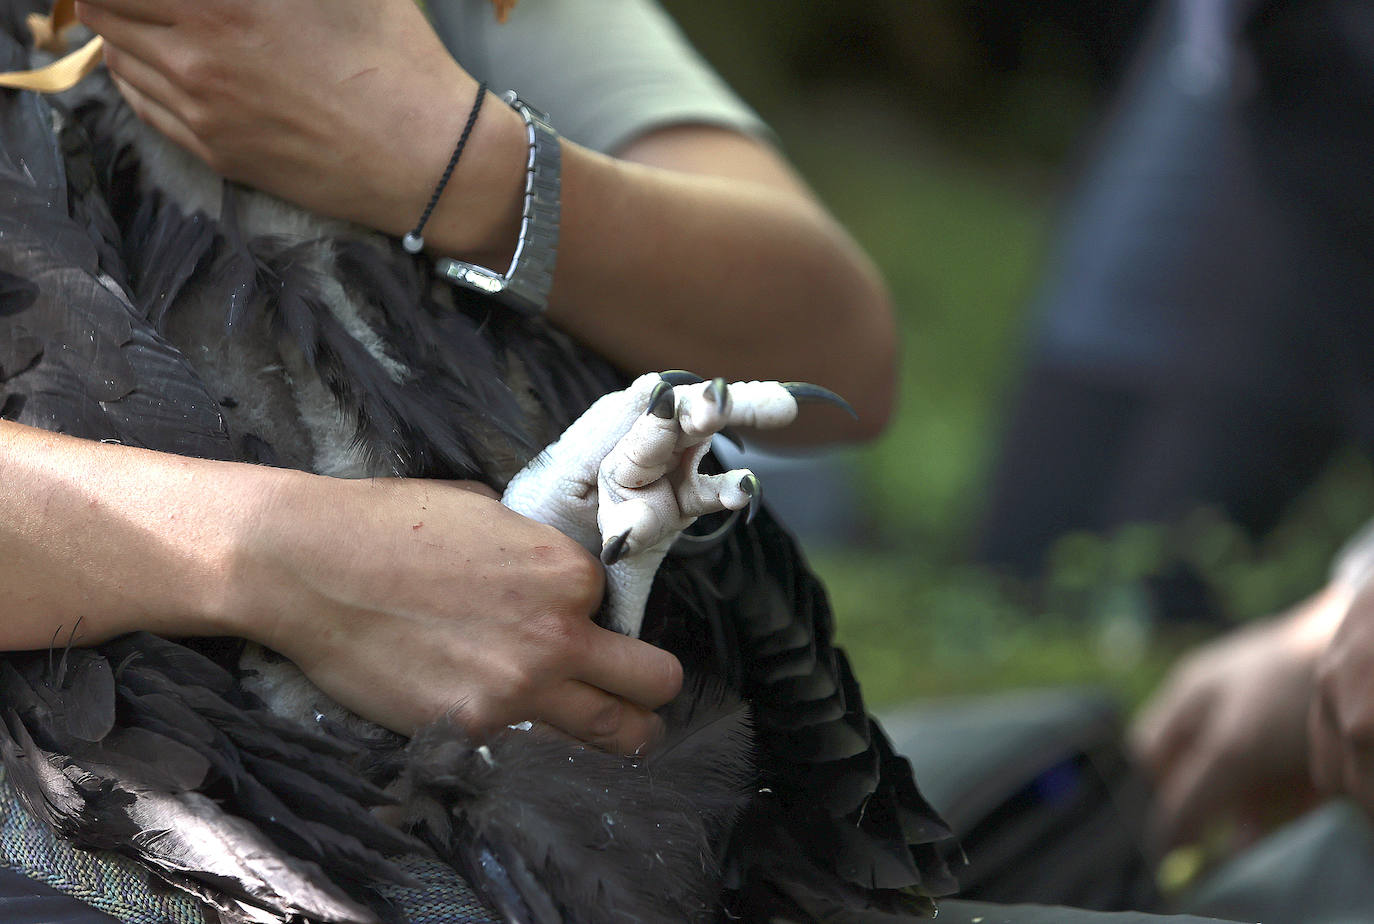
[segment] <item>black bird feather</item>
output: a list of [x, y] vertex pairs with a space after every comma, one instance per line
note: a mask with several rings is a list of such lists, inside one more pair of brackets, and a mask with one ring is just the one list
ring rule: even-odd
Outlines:
[[[751, 794], [754, 776], [750, 722], [746, 708], [719, 692], [697, 692], [680, 700], [675, 734], [647, 757], [623, 758], [528, 732], [510, 731], [477, 746], [458, 729], [440, 726], [421, 732], [409, 745], [410, 764], [403, 780], [413, 823], [423, 823], [440, 853], [454, 859], [514, 921], [591, 923], [615, 921], [673, 924], [713, 921], [718, 916], [722, 841]], [[483, 869], [494, 857], [507, 872], [508, 880], [493, 880]]]
[[[6, 706], [6, 721], [0, 729], [0, 757], [26, 806], [62, 833], [86, 845], [132, 854], [175, 885], [193, 878], [222, 892], [227, 911], [235, 900], [327, 921], [369, 921], [375, 918], [365, 905], [376, 882], [409, 883], [408, 878], [380, 855], [363, 846], [364, 839], [403, 852], [421, 846], [377, 821], [368, 808], [392, 800], [363, 783], [331, 803], [263, 801], [263, 794], [285, 774], [306, 773], [326, 779], [356, 777], [337, 759], [338, 743], [319, 740], [308, 731], [267, 720], [293, 747], [290, 765], [252, 754], [218, 732], [222, 724], [257, 722], [261, 709], [236, 687], [215, 691], [224, 672], [188, 649], [149, 635], [132, 635], [99, 650], [74, 650], [65, 671], [55, 671], [46, 652], [11, 653], [0, 664], [0, 698]], [[290, 834], [291, 852], [281, 850], [269, 835], [277, 831]], [[116, 673], [110, 658], [139, 652]], [[106, 730], [94, 741], [79, 736], [90, 731], [94, 721]], [[155, 721], [147, 722], [127, 706], [131, 698]], [[246, 820], [270, 818], [267, 829]], [[162, 694], [132, 692], [138, 688], [163, 690]], [[74, 720], [76, 710], [91, 714]]]
[[[865, 709], [848, 663], [833, 645], [829, 602], [789, 536], [765, 512], [690, 553], [667, 558], [650, 600], [644, 636], [678, 654], [694, 675], [712, 679], [669, 714], [676, 741], [648, 759], [628, 760], [515, 731], [477, 746], [455, 728], [436, 726], [405, 745], [394, 737], [323, 737], [265, 711], [229, 669], [180, 644], [142, 633], [65, 656], [60, 670], [42, 653], [0, 657], [0, 756], [31, 810], [82, 844], [127, 852], [238, 921], [246, 904], [321, 922], [395, 918], [399, 912], [378, 899], [370, 886], [406, 877], [378, 853], [425, 849], [371, 813], [394, 799], [425, 845], [461, 868], [511, 921], [711, 920], [724, 910], [754, 920], [884, 921], [932, 911], [931, 898], [954, 888], [934, 845], [948, 834]], [[150, 176], [132, 140], [132, 117], [102, 77], [61, 108], [21, 92], [0, 99], [0, 415], [47, 429], [206, 458], [309, 464], [319, 448], [287, 427], [273, 442], [253, 430], [250, 394], [235, 394], [178, 349], [187, 327], [217, 318], [225, 348], [281, 356], [312, 372], [353, 421], [352, 443], [373, 471], [421, 477], [479, 477], [497, 488], [620, 377], [607, 365], [537, 319], [525, 319], [437, 283], [426, 264], [375, 236], [321, 229], [316, 237], [259, 233], [243, 221], [262, 198], [225, 184], [215, 215]], [[0, 66], [23, 66], [19, 45], [0, 36]], [[338, 316], [339, 291], [345, 291], [356, 317]], [[207, 853], [197, 835], [220, 844]]]

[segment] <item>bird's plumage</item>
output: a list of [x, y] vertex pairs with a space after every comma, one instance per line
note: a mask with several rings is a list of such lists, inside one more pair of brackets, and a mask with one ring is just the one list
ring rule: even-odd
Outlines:
[[[125, 268], [113, 242], [119, 239], [104, 199], [95, 195], [89, 157], [79, 154], [85, 139], [73, 131], [55, 131], [49, 104], [34, 95], [8, 93], [0, 120], [6, 141], [0, 151], [0, 354], [4, 417], [52, 430], [208, 458], [231, 458], [228, 435], [218, 407], [185, 358], [134, 307]], [[6, 60], [18, 61], [18, 47], [11, 45]], [[69, 185], [86, 180], [86, 190]]]
[[229, 672], [185, 647], [151, 635], [135, 633], [92, 650], [11, 654], [0, 662], [0, 754], [18, 792], [38, 817], [81, 844], [135, 855], [174, 884], [190, 887], [230, 908], [237, 899], [319, 920], [371, 921], [364, 903], [372, 883], [408, 881], [379, 851], [394, 854], [421, 849], [419, 843], [379, 821], [368, 809], [395, 802], [346, 763], [350, 749], [269, 714], [242, 692]]
[[[565, 742], [510, 731], [474, 748], [460, 730], [438, 726], [422, 732], [409, 744], [410, 760], [400, 788], [413, 819], [449, 845], [446, 850], [512, 920], [543, 924], [620, 921], [662, 924], [715, 921], [721, 897], [724, 838], [749, 800], [753, 783], [751, 724], [746, 707], [716, 688], [680, 702], [698, 714], [676, 716], [674, 735], [648, 756], [619, 757], [590, 748], [569, 749]], [[481, 867], [487, 857], [496, 859], [510, 884], [486, 877]]]
[[[882, 921], [931, 910], [931, 898], [954, 888], [934, 843], [949, 835], [866, 710], [848, 662], [832, 642], [832, 617], [825, 594], [792, 540], [765, 511], [710, 544], [666, 559], [649, 601], [643, 636], [675, 652], [712, 693], [680, 702], [675, 744], [654, 757], [631, 761], [514, 731], [481, 745], [440, 726], [405, 744], [389, 734], [325, 737], [269, 713], [233, 669], [185, 646], [142, 634], [63, 654], [12, 654], [0, 658], [0, 753], [17, 787], [40, 815], [76, 841], [139, 856], [162, 876], [215, 902], [229, 921], [247, 904], [310, 920], [349, 921], [398, 915], [369, 889], [368, 877], [405, 878], [378, 854], [428, 848], [460, 866], [512, 920], [559, 921], [652, 920], [713, 920], [723, 906], [754, 919]], [[479, 478], [499, 487], [619, 378], [608, 366], [539, 320], [526, 319], [436, 282], [426, 263], [379, 236], [312, 219], [264, 196], [215, 182], [213, 197], [193, 194], [135, 143], [137, 127], [106, 81], [58, 104], [13, 92], [0, 99], [0, 416], [61, 432], [207, 458], [270, 462], [327, 472]], [[369, 808], [392, 801], [423, 844], [376, 821]], [[17, 42], [0, 36], [0, 63], [25, 64]], [[320, 423], [342, 409], [345, 427]]]

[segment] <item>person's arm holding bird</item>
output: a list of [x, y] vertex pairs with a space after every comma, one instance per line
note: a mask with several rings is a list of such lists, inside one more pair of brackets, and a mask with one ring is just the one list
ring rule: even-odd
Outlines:
[[[364, 716], [405, 731], [454, 704], [475, 729], [534, 715], [576, 737], [630, 750], [654, 734], [652, 710], [676, 693], [682, 669], [672, 655], [594, 627], [597, 564], [579, 546], [478, 494], [411, 482], [366, 486], [252, 466], [197, 462], [52, 437], [0, 420], [0, 455], [11, 518], [0, 541], [14, 551], [0, 568], [0, 587], [29, 601], [33, 624], [8, 623], [0, 649], [46, 646], [59, 626], [87, 643], [138, 627], [175, 635], [223, 632], [263, 641], [302, 662], [316, 683]], [[885, 291], [869, 265], [767, 145], [734, 131], [685, 124], [642, 134], [615, 159], [565, 144], [563, 237], [549, 318], [629, 369], [685, 365], [736, 377], [809, 378], [854, 398], [863, 420], [856, 432], [842, 415], [815, 411], [790, 431], [813, 440], [870, 433], [883, 426], [891, 403], [893, 335]], [[140, 115], [225, 173], [313, 208], [399, 234], [413, 225], [470, 107], [476, 84], [446, 53], [409, 0], [271, 3], [104, 0], [79, 4], [79, 14], [106, 36], [111, 67]], [[513, 242], [526, 143], [519, 115], [489, 100], [457, 176], [425, 233], [434, 250], [496, 263]], [[206, 601], [225, 602], [218, 549], [240, 560], [236, 546], [201, 539], [269, 535], [293, 522], [311, 527], [284, 549], [274, 573], [237, 574], [237, 614], [279, 612], [284, 594], [300, 603], [275, 629], [229, 620]], [[407, 587], [429, 586], [431, 595], [403, 613], [363, 593], [380, 585], [349, 585], [351, 549], [381, 549], [375, 567], [413, 576]], [[244, 517], [259, 517], [262, 480], [286, 479], [295, 502], [271, 507], [270, 522], [245, 532]], [[492, 548], [555, 559], [545, 570], [481, 566]], [[209, 595], [191, 601], [178, 596], [187, 567], [210, 575]], [[129, 544], [112, 543], [110, 526], [140, 509], [148, 516]], [[185, 542], [209, 551], [209, 560], [188, 560], [176, 550]], [[71, 572], [73, 537], [82, 537], [84, 572]], [[326, 525], [346, 512], [352, 546]], [[439, 619], [432, 632], [405, 631], [416, 616]], [[388, 625], [405, 644], [376, 644]], [[437, 492], [438, 508], [422, 513], [426, 492]], [[381, 541], [403, 519], [402, 541]], [[71, 479], [81, 470], [101, 473], [96, 480]], [[472, 644], [473, 633], [488, 630], [488, 644]]]
[[327, 693], [362, 716], [405, 733], [449, 713], [476, 732], [535, 717], [574, 737], [628, 753], [654, 738], [661, 724], [650, 711], [674, 697], [681, 683], [681, 665], [667, 652], [596, 626], [591, 619], [601, 599], [603, 577], [597, 560], [561, 533], [506, 509], [483, 485], [414, 479], [347, 480], [261, 466], [194, 459], [67, 437], [0, 420], [0, 494], [7, 514], [0, 521], [0, 597], [8, 601], [0, 629], [0, 651], [93, 644], [138, 629], [174, 637], [226, 635], [256, 640], [290, 657]]
[[[682, 367], [724, 377], [813, 381], [843, 394], [859, 412], [858, 422], [830, 409], [808, 413], [783, 439], [812, 442], [871, 437], [884, 429], [894, 397], [896, 335], [887, 293], [873, 266], [768, 144], [731, 130], [685, 124], [651, 131], [609, 158], [564, 141], [561, 236], [548, 318], [630, 372]], [[105, 38], [108, 65], [137, 114], [221, 173], [315, 210], [400, 236], [414, 225], [466, 119], [478, 83], [447, 53], [412, 0], [92, 0], [78, 4], [78, 16]], [[457, 170], [424, 233], [431, 251], [504, 267], [517, 238], [527, 142], [521, 117], [503, 104], [485, 105]]]

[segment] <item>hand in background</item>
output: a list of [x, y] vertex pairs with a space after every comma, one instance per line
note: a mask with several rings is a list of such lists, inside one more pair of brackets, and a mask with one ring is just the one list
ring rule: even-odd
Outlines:
[[1195, 842], [1218, 826], [1228, 826], [1233, 848], [1254, 840], [1274, 824], [1308, 806], [1316, 796], [1309, 780], [1306, 717], [1312, 697], [1316, 659], [1348, 600], [1348, 593], [1333, 586], [1279, 619], [1242, 629], [1196, 650], [1181, 661], [1142, 712], [1132, 730], [1132, 749], [1157, 788], [1152, 833], [1160, 849]]
[[1368, 585], [1355, 597], [1333, 638], [1316, 663], [1315, 694], [1311, 702], [1309, 724], [1312, 777], [1318, 787], [1326, 792], [1349, 796], [1370, 812], [1374, 812], [1374, 585]]

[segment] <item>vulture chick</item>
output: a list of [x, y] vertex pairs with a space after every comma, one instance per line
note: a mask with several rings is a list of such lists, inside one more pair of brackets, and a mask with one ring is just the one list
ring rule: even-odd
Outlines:
[[[514, 509], [552, 524], [602, 556], [608, 567], [607, 624], [670, 649], [698, 681], [665, 710], [670, 740], [651, 755], [624, 759], [516, 728], [480, 743], [442, 722], [407, 741], [344, 712], [279, 655], [236, 643], [133, 635], [91, 648], [0, 657], [0, 757], [30, 810], [79, 845], [124, 853], [216, 908], [223, 921], [401, 922], [406, 909], [385, 899], [385, 886], [412, 881], [392, 857], [426, 851], [461, 870], [509, 922], [696, 921], [887, 921], [933, 912], [933, 898], [955, 887], [937, 846], [949, 833], [917, 790], [909, 768], [868, 716], [848, 662], [834, 645], [828, 600], [794, 543], [759, 504], [758, 482], [747, 472], [721, 472], [708, 453], [710, 436], [731, 425], [784, 426], [801, 398], [827, 396], [805, 385], [705, 382], [677, 373], [625, 382], [613, 369], [544, 323], [451, 288], [391, 238], [319, 217], [221, 180], [138, 122], [100, 71], [58, 100], [6, 91], [0, 113], [0, 416], [53, 431], [206, 458], [269, 463], [341, 477], [393, 476], [483, 479]], [[27, 67], [17, 3], [7, 11], [0, 68]], [[685, 542], [678, 535], [703, 514], [704, 535]], [[736, 520], [714, 512], [744, 508], [752, 515]]]

